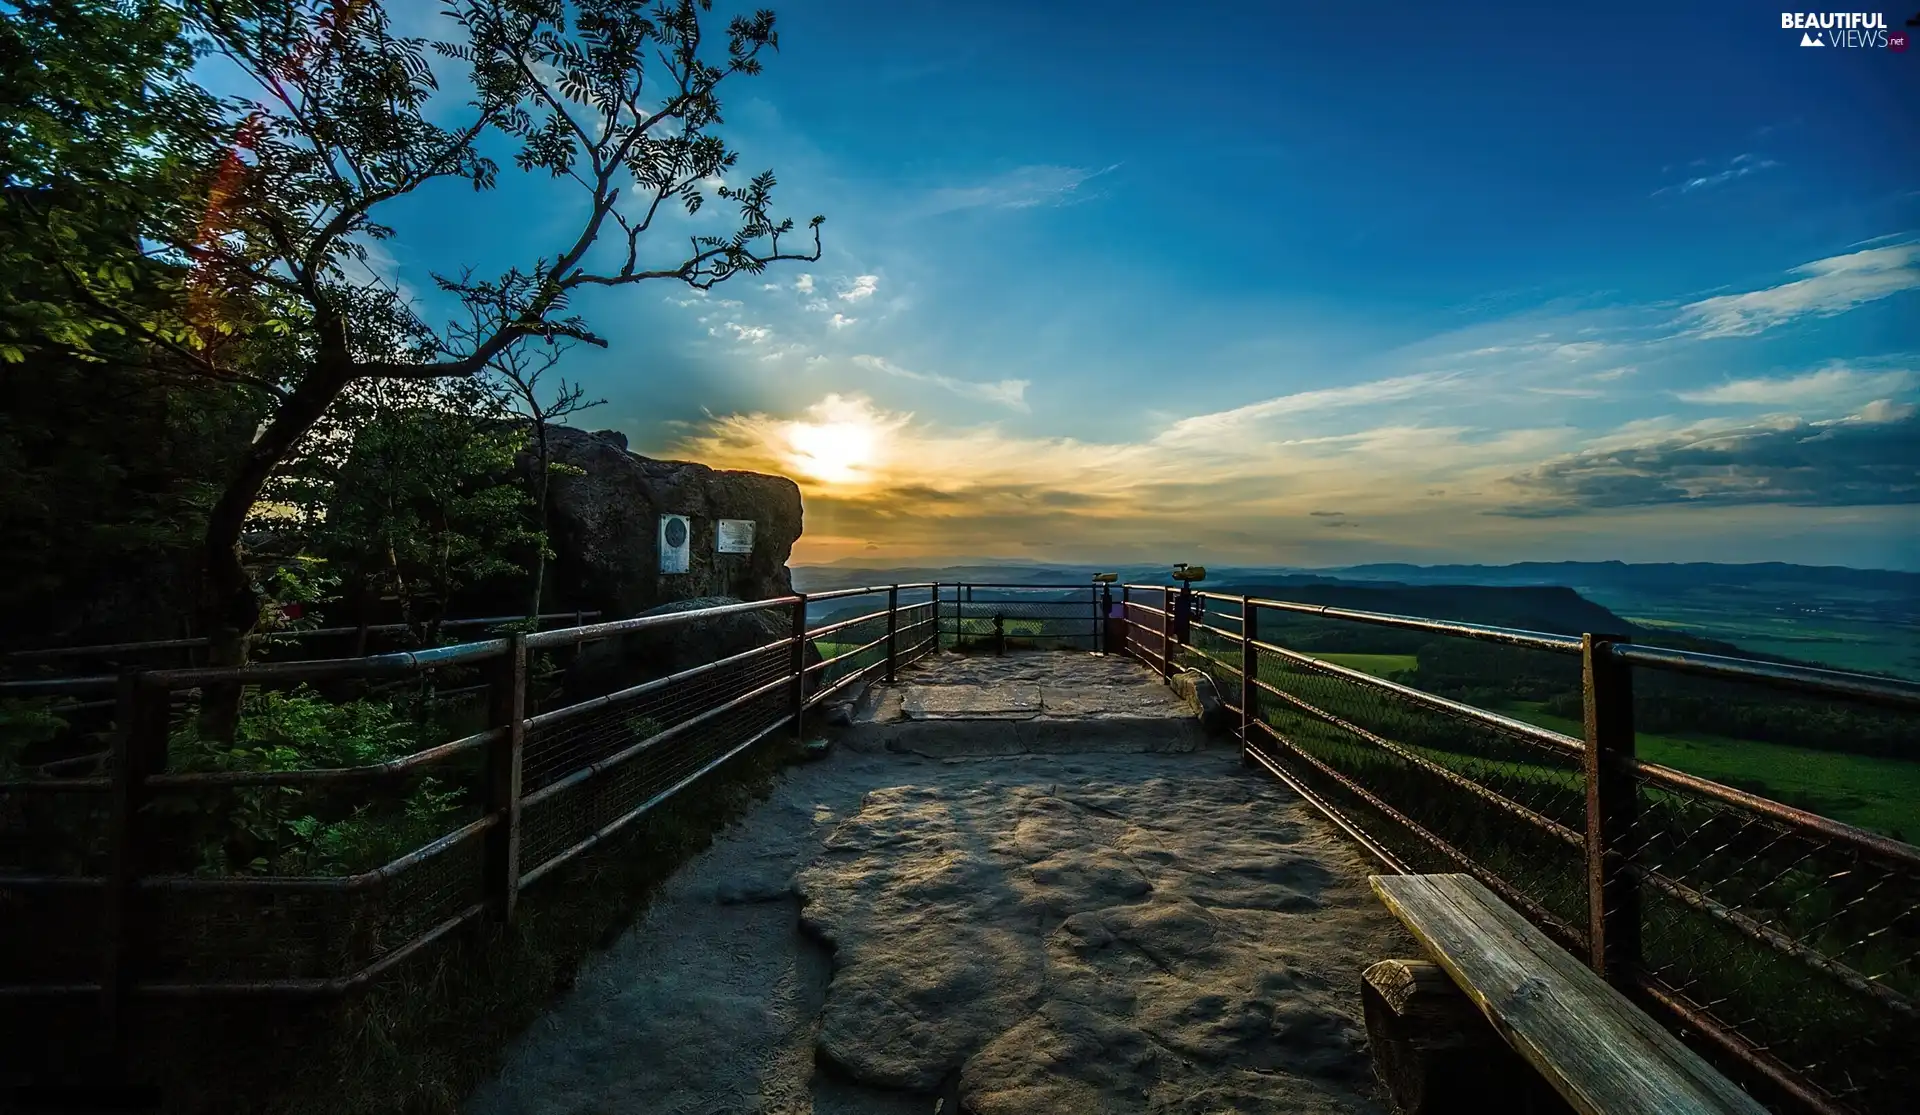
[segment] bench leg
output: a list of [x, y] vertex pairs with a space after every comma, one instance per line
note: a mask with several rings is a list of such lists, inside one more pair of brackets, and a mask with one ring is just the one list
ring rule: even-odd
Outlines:
[[1397, 1111], [1405, 1115], [1555, 1115], [1571, 1110], [1500, 1037], [1493, 1027], [1439, 966], [1425, 960], [1384, 960], [1370, 966], [1363, 975], [1363, 1007], [1375, 1072]]

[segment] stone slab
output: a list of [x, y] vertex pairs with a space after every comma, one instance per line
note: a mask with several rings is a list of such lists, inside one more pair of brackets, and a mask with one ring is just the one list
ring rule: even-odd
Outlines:
[[901, 707], [905, 718], [912, 720], [953, 719], [966, 720], [1001, 719], [1029, 719], [1040, 714], [1044, 705], [1041, 690], [1035, 685], [968, 685], [911, 685], [904, 687]]

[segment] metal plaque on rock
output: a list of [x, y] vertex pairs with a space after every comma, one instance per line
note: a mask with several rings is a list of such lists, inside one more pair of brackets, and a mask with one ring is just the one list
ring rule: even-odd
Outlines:
[[748, 554], [752, 552], [755, 532], [755, 520], [721, 519], [717, 522], [716, 539], [716, 549], [719, 554]]

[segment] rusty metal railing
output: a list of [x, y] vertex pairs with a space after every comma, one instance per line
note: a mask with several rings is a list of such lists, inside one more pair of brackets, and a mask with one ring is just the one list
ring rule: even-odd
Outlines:
[[[1893, 721], [1878, 728], [1920, 739], [1920, 686], [1894, 679], [1648, 647], [1609, 635], [1568, 636], [1206, 593], [1183, 638], [1168, 631], [1172, 591], [1162, 586], [1127, 586], [1128, 650], [1163, 674], [1188, 667], [1205, 671], [1239, 719], [1244, 758], [1290, 785], [1392, 871], [1464, 871], [1474, 875], [1781, 1109], [1866, 1115], [1907, 1109], [1906, 1075], [1920, 1026], [1920, 850], [1901, 840], [1650, 761], [1637, 753], [1633, 673], [1683, 674], [1715, 687], [1709, 697], [1737, 708], [1743, 686], [1767, 701], [1789, 693]], [[1387, 678], [1281, 645], [1288, 616], [1373, 626], [1496, 648], [1486, 668], [1565, 687], [1560, 704], [1578, 702], [1578, 736], [1417, 688], [1420, 672]]]
[[[800, 730], [807, 710], [907, 665], [935, 649], [933, 584], [865, 588], [605, 622], [401, 653], [215, 668], [132, 670], [113, 678], [116, 729], [102, 774], [0, 780], [0, 907], [7, 919], [8, 946], [0, 958], [0, 1010], [48, 1000], [96, 999], [112, 1039], [125, 1040], [129, 1006], [142, 1000], [251, 996], [333, 999], [366, 988], [399, 964], [480, 920], [512, 921], [522, 892], [782, 729]], [[463, 717], [478, 724], [393, 760], [317, 769], [208, 769], [191, 744], [197, 704], [216, 686], [240, 686], [247, 692], [437, 674], [477, 697]], [[370, 867], [333, 874], [274, 874], [272, 860], [195, 862], [209, 847], [205, 833], [179, 819], [268, 814], [287, 803], [394, 801], [426, 784], [458, 799], [438, 832]], [[768, 632], [751, 647], [628, 686], [539, 704], [530, 663], [544, 653], [589, 642], [625, 639], [624, 648], [666, 645], [687, 628], [721, 622]], [[851, 619], [809, 626], [808, 603], [878, 595], [881, 607]]]

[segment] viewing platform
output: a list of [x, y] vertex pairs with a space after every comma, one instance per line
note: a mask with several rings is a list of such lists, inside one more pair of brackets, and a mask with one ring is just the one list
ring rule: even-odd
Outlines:
[[1176, 696], [1160, 677], [1135, 660], [1117, 655], [1034, 651], [998, 656], [938, 653], [901, 672], [893, 683], [877, 682], [866, 690], [851, 713], [862, 744], [931, 757], [1090, 752], [1190, 752], [1207, 743], [1193, 707]]

